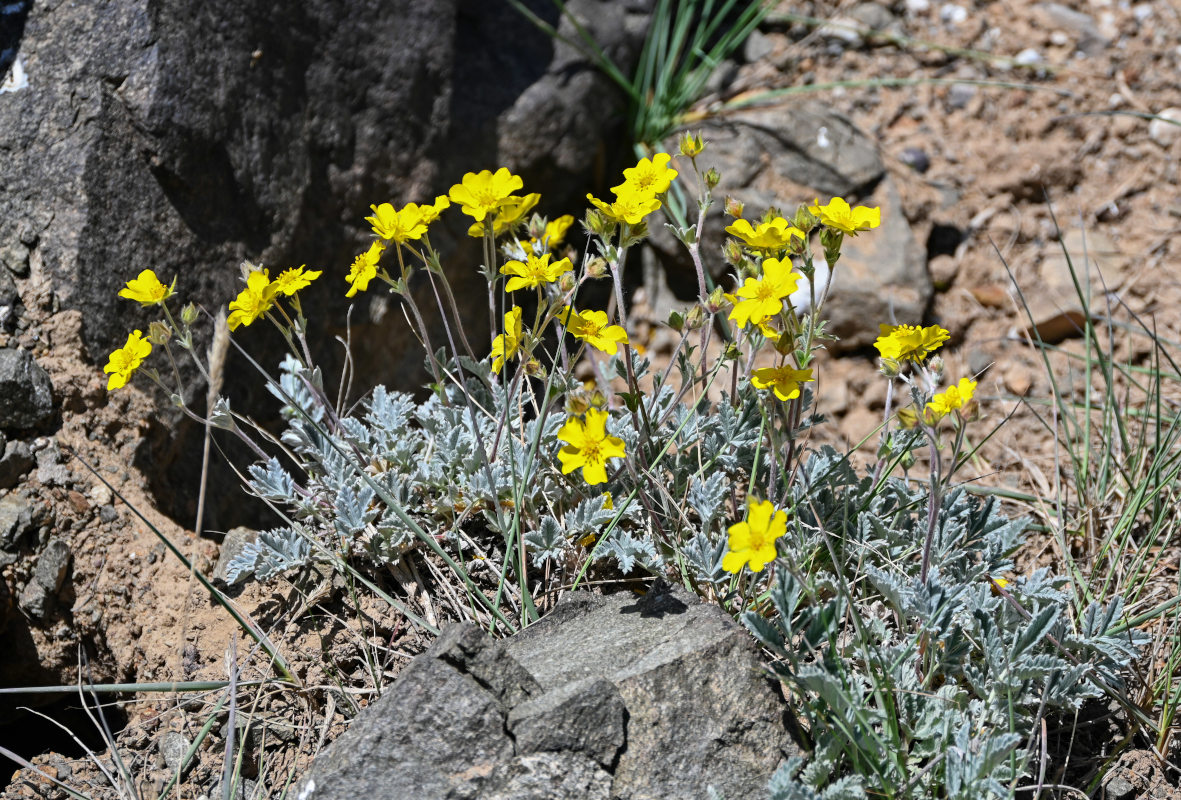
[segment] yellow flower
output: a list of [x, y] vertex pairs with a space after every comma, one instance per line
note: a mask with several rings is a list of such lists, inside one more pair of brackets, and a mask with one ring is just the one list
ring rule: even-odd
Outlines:
[[750, 248], [765, 252], [781, 251], [789, 245], [793, 237], [804, 239], [804, 233], [791, 225], [784, 218], [778, 217], [768, 222], [761, 223], [756, 227], [752, 227], [750, 222], [744, 219], [737, 220], [724, 230], [740, 239]]
[[173, 293], [175, 285], [175, 277], [171, 286], [164, 286], [151, 269], [145, 269], [135, 278], [127, 282], [125, 288], [119, 291], [118, 296], [139, 302], [143, 307], [163, 304]]
[[274, 293], [289, 296], [308, 286], [321, 275], [323, 271], [305, 270], [306, 264], [300, 267], [286, 270], [279, 275], [272, 284]]
[[728, 551], [723, 559], [722, 566], [724, 570], [737, 574], [747, 563], [753, 572], [761, 572], [765, 565], [777, 557], [776, 540], [786, 533], [787, 513], [776, 509], [770, 501], [755, 502], [751, 501], [748, 505], [747, 519], [728, 528]]
[[247, 278], [247, 285], [229, 305], [230, 313], [226, 322], [232, 332], [242, 325], [248, 326], [265, 314], [272, 304], [275, 294], [274, 284], [270, 282], [266, 269], [251, 271]]
[[554, 249], [564, 242], [566, 234], [575, 221], [572, 215], [566, 214], [554, 220], [547, 222], [542, 238], [542, 242], [543, 246], [549, 249]]
[[443, 211], [450, 207], [450, 198], [446, 195], [438, 195], [433, 204], [428, 205], [424, 204], [419, 206], [418, 210], [421, 216], [423, 224], [428, 226], [432, 223], [441, 215]]
[[660, 208], [660, 201], [653, 196], [629, 190], [618, 193], [616, 200], [609, 205], [588, 193], [587, 198], [608, 218], [617, 223], [625, 223], [629, 225], [638, 225], [649, 214]]
[[768, 317], [779, 314], [783, 307], [783, 299], [795, 292], [798, 282], [803, 276], [793, 271], [790, 259], [767, 258], [762, 261], [763, 276], [759, 278], [747, 278], [743, 286], [729, 296], [734, 305], [729, 318], [735, 321], [739, 327], [745, 327], [750, 323], [758, 324]]
[[589, 345], [609, 355], [613, 355], [617, 352], [619, 343], [628, 344], [627, 332], [620, 326], [608, 324], [607, 312], [594, 310], [585, 310], [570, 315], [566, 325], [568, 332]]
[[368, 251], [357, 256], [350, 269], [350, 273], [345, 279], [351, 286], [350, 290], [346, 293], [346, 297], [352, 297], [359, 291], [366, 291], [369, 283], [377, 275], [377, 266], [385, 247], [380, 241], [374, 241]]
[[451, 187], [449, 197], [451, 201], [459, 204], [463, 213], [480, 223], [489, 214], [495, 212], [503, 201], [515, 191], [523, 188], [523, 180], [518, 176], [511, 174], [507, 168], [502, 167], [494, 173], [486, 169], [478, 173], [466, 173], [463, 177], [462, 182]]
[[666, 153], [658, 153], [650, 159], [646, 158], [641, 159], [636, 166], [624, 170], [624, 183], [611, 189], [617, 196], [630, 191], [653, 197], [667, 192], [672, 180], [676, 178], [679, 172], [669, 167], [671, 156]]
[[121, 348], [114, 351], [110, 354], [108, 363], [104, 366], [104, 372], [110, 374], [107, 386], [109, 392], [123, 387], [151, 352], [152, 346], [150, 342], [143, 338], [140, 330], [136, 330], [128, 336], [126, 344]]
[[800, 396], [800, 383], [814, 381], [811, 368], [799, 370], [784, 366], [780, 367], [762, 368], [754, 370], [751, 379], [753, 385], [759, 389], [773, 389], [776, 397], [785, 402]]
[[558, 440], [568, 443], [557, 453], [565, 475], [581, 467], [583, 479], [591, 486], [606, 482], [606, 464], [608, 459], [625, 457], [624, 441], [606, 433], [607, 412], [591, 408], [587, 412], [584, 420], [572, 416], [558, 432]]
[[572, 270], [572, 264], [568, 258], [564, 258], [552, 264], [549, 263], [551, 257], [548, 252], [539, 256], [528, 254], [526, 263], [514, 260], [506, 263], [500, 270], [501, 274], [514, 276], [509, 279], [505, 290], [511, 292], [527, 287], [537, 287], [545, 283], [550, 283], [556, 280], [563, 274]]
[[492, 368], [493, 372], [499, 374], [506, 360], [514, 356], [518, 350], [522, 336], [522, 309], [514, 306], [504, 317], [505, 333], [498, 335], [493, 342], [491, 355], [493, 356]]
[[821, 206], [817, 198], [809, 210], [812, 214], [820, 218], [822, 224], [834, 229], [853, 235], [860, 231], [880, 227], [880, 207], [869, 208], [862, 206], [851, 208], [843, 198], [833, 197], [827, 205]]
[[[493, 214], [492, 220], [494, 236], [500, 236], [518, 225], [523, 219], [536, 205], [540, 198], [540, 193], [531, 193], [523, 197], [517, 196], [509, 196], [502, 201]], [[486, 219], [475, 223], [469, 227], [468, 234], [473, 237], [484, 237]]]
[[933, 396], [927, 406], [940, 418], [956, 410], [962, 409], [972, 400], [977, 383], [966, 378], [961, 378], [956, 386], [951, 386], [944, 392]]
[[372, 230], [383, 239], [400, 243], [419, 239], [427, 231], [427, 223], [424, 219], [422, 211], [416, 203], [409, 203], [403, 209], [396, 211], [390, 203], [383, 203], [378, 206], [370, 205], [375, 215], [364, 219], [372, 225]]
[[880, 335], [874, 344], [883, 358], [899, 361], [908, 360], [918, 363], [922, 361], [949, 339], [949, 332], [937, 325], [925, 327], [906, 325], [893, 326], [885, 324], [880, 324]]

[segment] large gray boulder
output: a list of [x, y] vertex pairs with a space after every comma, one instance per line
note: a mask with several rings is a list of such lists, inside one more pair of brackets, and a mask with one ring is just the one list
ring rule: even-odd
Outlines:
[[[446, 191], [465, 171], [508, 166], [524, 176], [527, 190], [545, 192], [542, 208], [563, 213], [591, 182], [603, 156], [622, 149], [623, 97], [587, 60], [537, 29], [507, 3], [470, 3], [459, 0], [309, 0], [287, 8], [264, 0], [127, 0], [112, 5], [74, 2], [20, 4], [19, 41], [5, 44], [27, 76], [27, 88], [0, 94], [0, 259], [11, 274], [49, 283], [53, 306], [84, 311], [84, 343], [95, 361], [123, 342], [131, 326], [142, 326], [149, 314], [114, 296], [124, 281], [150, 266], [165, 278], [177, 275], [181, 292], [212, 308], [237, 294], [238, 264], [245, 257], [278, 268], [307, 264], [328, 269], [306, 305], [320, 334], [344, 325], [344, 274], [369, 232], [363, 220], [371, 203], [420, 201]], [[626, 70], [637, 56], [651, 3], [643, 0], [573, 0], [566, 5]], [[396, 382], [418, 374], [422, 358], [398, 313], [385, 315], [398, 331], [393, 340], [369, 345], [383, 357], [360, 359], [372, 380]], [[456, 214], [434, 239], [475, 299], [479, 249]], [[577, 36], [549, 2], [530, 2], [538, 14], [570, 36]], [[478, 319], [486, 304], [474, 302], [468, 310]], [[435, 305], [424, 289], [423, 306]]]
[[679, 588], [656, 587], [645, 596], [575, 594], [560, 604], [552, 614], [511, 639], [497, 642], [469, 624], [450, 627], [428, 652], [411, 663], [382, 697], [315, 761], [294, 795], [302, 800], [380, 800], [398, 798], [636, 798], [706, 797], [710, 786], [726, 797], [760, 796], [779, 762], [798, 752], [786, 731], [784, 702], [763, 670], [753, 640], [723, 612]]

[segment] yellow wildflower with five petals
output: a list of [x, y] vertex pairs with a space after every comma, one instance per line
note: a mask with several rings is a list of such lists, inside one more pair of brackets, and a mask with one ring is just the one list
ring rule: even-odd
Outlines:
[[417, 203], [410, 203], [400, 210], [395, 210], [391, 203], [383, 203], [377, 206], [371, 205], [374, 215], [365, 219], [370, 223], [375, 234], [383, 239], [400, 244], [419, 239], [428, 229]]
[[446, 195], [438, 195], [433, 204], [423, 204], [418, 206], [418, 210], [421, 216], [423, 224], [428, 226], [436, 220], [441, 215], [443, 211], [450, 207], [450, 198]]
[[821, 206], [817, 198], [809, 209], [811, 213], [820, 219], [821, 223], [831, 228], [854, 236], [860, 231], [880, 227], [880, 207], [871, 208], [862, 206], [851, 208], [847, 201], [839, 197], [833, 197], [828, 204]]
[[726, 232], [740, 239], [750, 248], [764, 252], [776, 252], [787, 248], [793, 238], [805, 239], [804, 233], [790, 224], [783, 217], [778, 217], [768, 222], [760, 223], [754, 228], [748, 220], [739, 219], [726, 228]]
[[802, 274], [793, 271], [791, 261], [787, 259], [766, 258], [762, 263], [763, 274], [761, 278], [747, 278], [744, 284], [732, 295], [726, 295], [735, 304], [728, 318], [734, 320], [739, 327], [745, 327], [751, 323], [758, 324], [767, 318], [779, 314], [783, 307], [783, 300], [796, 291], [798, 281], [803, 278]]
[[281, 294], [285, 296], [295, 295], [298, 291], [309, 286], [311, 282], [320, 277], [323, 271], [311, 270], [306, 270], [306, 264], [298, 268], [288, 269], [281, 273], [272, 283], [273, 290], [276, 295]]
[[671, 183], [678, 175], [677, 171], [669, 167], [671, 156], [667, 153], [657, 153], [651, 158], [642, 158], [635, 167], [625, 169], [623, 173], [625, 182], [611, 189], [617, 196], [627, 192], [633, 192], [653, 197], [667, 192]]
[[592, 347], [609, 355], [614, 355], [618, 349], [618, 345], [630, 343], [626, 332], [620, 325], [610, 325], [606, 312], [595, 310], [584, 310], [579, 312], [570, 313], [565, 325], [569, 333]]
[[567, 445], [558, 452], [563, 474], [567, 474], [581, 467], [583, 479], [590, 485], [602, 484], [607, 480], [606, 469], [608, 458], [624, 458], [626, 454], [623, 440], [607, 434], [606, 425], [609, 416], [607, 412], [592, 408], [586, 411], [585, 420], [574, 417], [569, 418], [556, 437]]
[[958, 410], [965, 408], [972, 400], [977, 383], [967, 378], [961, 378], [956, 385], [948, 387], [946, 391], [933, 396], [927, 407], [939, 418]]
[[267, 269], [251, 271], [247, 277], [247, 285], [239, 294], [235, 300], [229, 303], [229, 314], [227, 321], [230, 330], [234, 331], [240, 326], [244, 325], [248, 326], [265, 314], [273, 304], [275, 289], [269, 278]]
[[[524, 196], [510, 196], [504, 199], [492, 215], [493, 235], [498, 237], [521, 223], [526, 215], [535, 207], [540, 198], [540, 193], [532, 193]], [[485, 220], [476, 222], [469, 227], [468, 235], [479, 238], [484, 235], [487, 218]]]
[[633, 191], [624, 191], [619, 193], [615, 201], [609, 204], [596, 198], [589, 193], [587, 197], [606, 217], [617, 223], [625, 223], [629, 225], [637, 225], [643, 221], [646, 216], [659, 209], [662, 204], [654, 196]]
[[138, 302], [144, 307], [162, 305], [173, 293], [175, 285], [175, 277], [171, 286], [166, 286], [160, 282], [152, 269], [145, 269], [135, 278], [128, 281], [125, 287], [118, 292], [118, 296]]
[[574, 269], [568, 257], [550, 264], [550, 253], [539, 255], [528, 254], [525, 262], [515, 260], [509, 261], [500, 269], [501, 274], [512, 276], [506, 286], [506, 291], [511, 292], [527, 287], [531, 288], [556, 281], [561, 275]]
[[800, 383], [805, 382], [814, 382], [813, 372], [811, 368], [800, 370], [786, 366], [755, 369], [751, 376], [751, 382], [757, 389], [773, 389], [775, 396], [782, 401], [786, 401], [797, 398], [801, 394]]
[[728, 551], [723, 558], [722, 566], [724, 570], [736, 574], [747, 564], [753, 572], [761, 572], [765, 566], [777, 557], [776, 540], [786, 533], [787, 512], [776, 509], [770, 501], [749, 501], [747, 519], [728, 528]]
[[128, 336], [126, 344], [110, 354], [108, 362], [104, 367], [104, 372], [110, 375], [107, 386], [109, 392], [123, 387], [151, 352], [152, 346], [150, 342], [143, 338], [140, 330], [136, 330]]
[[385, 247], [380, 241], [374, 241], [368, 251], [357, 256], [350, 268], [350, 274], [344, 279], [350, 284], [350, 288], [345, 298], [352, 297], [359, 291], [366, 291], [369, 283], [377, 274], [377, 266]]
[[922, 361], [949, 339], [949, 332], [937, 325], [925, 327], [910, 325], [893, 325], [880, 324], [880, 337], [873, 344], [882, 357], [899, 361], [908, 360], [917, 363]]
[[504, 333], [497, 336], [493, 342], [491, 354], [493, 358], [492, 367], [493, 372], [499, 374], [505, 362], [516, 354], [522, 338], [522, 307], [514, 307], [504, 315]]
[[573, 215], [568, 214], [547, 222], [541, 239], [543, 246], [549, 249], [556, 249], [558, 245], [563, 243], [566, 235], [575, 220]]
[[478, 222], [483, 221], [487, 215], [495, 212], [510, 195], [523, 187], [523, 180], [518, 176], [511, 174], [507, 168], [502, 167], [494, 173], [486, 169], [478, 173], [465, 173], [461, 183], [453, 185], [448, 193], [451, 201], [460, 205], [462, 212]]

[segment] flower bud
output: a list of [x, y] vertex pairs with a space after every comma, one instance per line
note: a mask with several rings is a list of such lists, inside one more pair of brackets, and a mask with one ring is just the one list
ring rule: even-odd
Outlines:
[[535, 358], [531, 358], [524, 362], [523, 367], [526, 375], [532, 378], [544, 378], [544, 372], [540, 363]]
[[588, 209], [586, 214], [585, 223], [586, 227], [596, 235], [605, 240], [610, 238], [614, 232], [615, 224], [596, 209]]
[[576, 391], [567, 395], [565, 405], [565, 409], [568, 415], [575, 416], [580, 416], [586, 413], [592, 406], [590, 396], [584, 392]]
[[160, 346], [166, 344], [172, 337], [172, 328], [164, 322], [158, 320], [150, 323], [149, 327], [148, 340], [153, 346]]
[[685, 316], [674, 310], [670, 312], [667, 324], [675, 331], [682, 332], [685, 321]]
[[573, 272], [566, 272], [561, 275], [558, 282], [558, 287], [563, 294], [567, 294], [574, 290], [576, 286], [576, 280]]
[[933, 380], [936, 385], [942, 384], [945, 368], [945, 362], [941, 356], [936, 355], [930, 358], [927, 362], [927, 366], [932, 374]]
[[741, 246], [735, 239], [727, 239], [723, 245], [723, 257], [727, 264], [736, 267], [743, 261], [743, 254]]
[[595, 256], [589, 259], [586, 265], [586, 274], [589, 278], [596, 279], [606, 276], [609, 270], [609, 266], [604, 258]]
[[901, 362], [892, 358], [881, 357], [878, 362], [879, 371], [888, 378], [897, 378], [901, 371]]
[[900, 408], [896, 413], [897, 420], [900, 427], [907, 430], [913, 429], [918, 424], [918, 414], [912, 407]]
[[685, 326], [690, 330], [698, 330], [703, 326], [705, 317], [704, 309], [699, 305], [695, 305], [687, 311], [685, 319]]
[[181, 320], [184, 325], [190, 326], [198, 319], [198, 310], [194, 304], [188, 303], [181, 309]]
[[906, 451], [900, 455], [899, 464], [903, 470], [909, 470], [915, 465], [916, 461], [914, 454], [910, 451]]
[[725, 301], [725, 293], [721, 287], [716, 287], [710, 294], [707, 299], [707, 308], [712, 313], [716, 313], [721, 310]]
[[807, 234], [816, 228], [820, 223], [819, 218], [812, 214], [807, 205], [800, 205], [792, 221], [793, 226]]
[[606, 407], [607, 403], [607, 399], [603, 392], [596, 388], [590, 395], [590, 402], [591, 406], [597, 409], [602, 409]]
[[729, 216], [735, 218], [741, 218], [744, 210], [744, 203], [734, 197], [727, 195], [724, 201], [724, 213]]
[[679, 142], [679, 151], [681, 155], [691, 158], [693, 158], [700, 154], [704, 149], [705, 145], [704, 141], [700, 133], [691, 133], [687, 131], [681, 134]]
[[720, 183], [721, 175], [717, 169], [712, 167], [706, 171], [703, 176], [707, 189], [712, 190]]

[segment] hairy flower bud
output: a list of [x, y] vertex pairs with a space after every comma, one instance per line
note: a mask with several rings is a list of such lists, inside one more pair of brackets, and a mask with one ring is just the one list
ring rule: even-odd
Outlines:
[[670, 312], [667, 323], [669, 327], [678, 332], [682, 332], [685, 321], [685, 316], [677, 311], [674, 310]]
[[566, 294], [574, 290], [576, 286], [576, 281], [573, 271], [563, 273], [559, 278], [558, 287], [563, 294]]
[[166, 344], [172, 337], [172, 330], [170, 326], [162, 321], [154, 321], [150, 323], [147, 340], [154, 346], [160, 346]]
[[706, 305], [708, 310], [712, 313], [716, 313], [720, 311], [725, 301], [725, 295], [722, 287], [715, 287], [708, 297]]
[[692, 133], [685, 131], [681, 136], [679, 140], [679, 151], [681, 155], [691, 158], [693, 158], [700, 154], [704, 149], [705, 145], [704, 141], [700, 133]]
[[609, 270], [609, 266], [604, 258], [595, 256], [589, 259], [586, 265], [586, 274], [589, 278], [596, 279], [606, 276]]
[[927, 362], [927, 368], [932, 372], [933, 382], [937, 385], [941, 385], [945, 369], [945, 363], [941, 356], [936, 355], [930, 358]]
[[688, 310], [685, 319], [685, 326], [690, 330], [698, 330], [703, 326], [705, 317], [704, 309], [700, 305], [696, 305]]
[[184, 325], [190, 326], [198, 319], [198, 310], [194, 304], [188, 303], [181, 309], [181, 320]]
[[901, 362], [895, 359], [882, 357], [878, 361], [879, 371], [888, 378], [897, 378], [901, 371]]
[[727, 195], [724, 201], [724, 212], [726, 215], [737, 219], [742, 217], [744, 206], [743, 202], [731, 196]]
[[807, 234], [816, 228], [820, 223], [819, 218], [811, 213], [807, 205], [800, 205], [793, 219], [793, 226]]
[[595, 209], [588, 209], [586, 214], [585, 221], [586, 227], [596, 235], [605, 240], [609, 238], [614, 233], [615, 224], [599, 211]]
[[708, 189], [712, 191], [720, 183], [721, 175], [717, 169], [712, 167], [704, 173], [703, 178]]
[[738, 241], [731, 239], [727, 239], [722, 248], [723, 253], [723, 257], [727, 264], [737, 267], [743, 261], [743, 254], [741, 246]]

